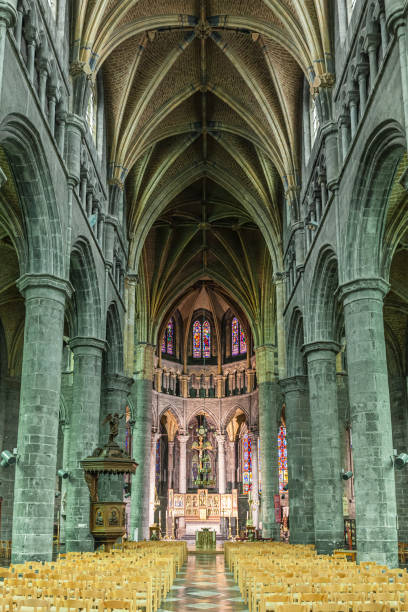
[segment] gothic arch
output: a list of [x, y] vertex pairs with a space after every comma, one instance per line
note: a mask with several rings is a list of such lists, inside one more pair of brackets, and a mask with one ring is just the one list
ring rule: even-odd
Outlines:
[[171, 413], [171, 414], [177, 422], [179, 431], [183, 431], [183, 421], [182, 417], [176, 407], [169, 404], [166, 406], [161, 410], [160, 411], [158, 415], [158, 420], [159, 424], [163, 415], [167, 412]]
[[349, 216], [344, 234], [343, 245], [344, 262], [342, 268], [344, 272], [344, 277], [340, 279], [342, 283], [361, 277], [374, 277], [381, 276], [386, 272], [382, 263], [383, 240], [388, 202], [388, 198], [398, 164], [405, 150], [405, 140], [402, 127], [394, 120], [381, 123], [368, 139], [365, 151], [361, 157], [353, 190]]
[[27, 244], [27, 258], [20, 261], [21, 273], [47, 273], [61, 278], [65, 278], [64, 241], [62, 225], [54, 191], [52, 177], [41, 142], [41, 139], [34, 126], [30, 124], [26, 117], [10, 114], [0, 123], [0, 144], [6, 152], [11, 168], [15, 170], [14, 176], [23, 213]]
[[249, 428], [251, 424], [249, 412], [242, 406], [237, 404], [235, 404], [233, 408], [231, 408], [221, 420], [221, 428], [224, 432], [226, 429], [228, 425], [235, 415], [237, 410], [241, 410], [245, 417]]
[[287, 336], [288, 340], [287, 357], [287, 363], [288, 375], [289, 377], [301, 375], [305, 375], [305, 361], [301, 349], [304, 344], [304, 336], [303, 315], [299, 307], [293, 309], [290, 323], [289, 332]]
[[73, 297], [75, 312], [75, 320], [74, 335], [82, 337], [89, 337], [100, 338], [105, 336], [101, 334], [101, 306], [99, 286], [99, 281], [96, 273], [96, 269], [90, 245], [86, 238], [80, 237], [72, 248], [70, 262], [70, 279], [75, 291]]
[[325, 245], [320, 252], [316, 264], [310, 292], [307, 301], [307, 313], [308, 311], [305, 342], [324, 341], [331, 341], [335, 340], [337, 336], [336, 329], [336, 318], [338, 305], [336, 294], [339, 285], [338, 272], [338, 262], [337, 257], [333, 249], [330, 245]]
[[109, 307], [106, 320], [106, 332], [107, 350], [105, 354], [104, 364], [106, 373], [109, 374], [123, 374], [123, 337], [117, 305], [114, 301]]

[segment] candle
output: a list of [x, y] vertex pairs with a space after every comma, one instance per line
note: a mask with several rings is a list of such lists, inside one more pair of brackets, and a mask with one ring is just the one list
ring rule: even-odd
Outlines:
[[248, 518], [249, 514], [247, 510], [246, 515], [246, 519], [248, 522]]

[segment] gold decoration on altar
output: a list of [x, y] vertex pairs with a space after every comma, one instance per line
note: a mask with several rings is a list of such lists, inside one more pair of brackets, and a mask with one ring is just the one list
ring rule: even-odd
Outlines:
[[217, 494], [209, 493], [207, 489], [198, 489], [197, 493], [190, 493], [184, 494], [176, 493], [170, 488], [168, 498], [168, 509], [169, 515], [177, 517], [183, 517], [187, 520], [206, 521], [216, 521], [226, 517], [238, 518], [238, 496], [236, 488], [229, 494]]

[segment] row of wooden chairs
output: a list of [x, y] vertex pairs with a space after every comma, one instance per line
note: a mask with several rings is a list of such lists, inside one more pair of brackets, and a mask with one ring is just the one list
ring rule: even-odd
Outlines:
[[[96, 610], [106, 610], [113, 601], [119, 610], [155, 612], [169, 592], [177, 572], [187, 557], [187, 548], [185, 542], [141, 542], [134, 546], [129, 546], [107, 553], [68, 553], [60, 556], [59, 561], [46, 563], [30, 562], [23, 564], [11, 564], [9, 568], [0, 568], [0, 611], [13, 612], [27, 607], [23, 602], [36, 602], [36, 606], [28, 605], [29, 609], [37, 608], [66, 611], [68, 600], [73, 609]], [[125, 606], [118, 605], [126, 602]]]
[[248, 604], [250, 612], [277, 611], [283, 609], [289, 611], [293, 605], [293, 610], [336, 610], [341, 611], [360, 610], [408, 611], [408, 575], [405, 569], [391, 569], [375, 563], [363, 563], [359, 565], [338, 556], [317, 555], [313, 546], [295, 546], [284, 543], [270, 542], [266, 543], [226, 543], [224, 550], [226, 562], [239, 586], [242, 596]]

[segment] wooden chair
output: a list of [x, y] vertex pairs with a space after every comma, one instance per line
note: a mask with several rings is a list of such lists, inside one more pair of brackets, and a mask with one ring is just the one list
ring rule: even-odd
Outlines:
[[16, 612], [27, 612], [31, 609], [36, 610], [41, 609], [47, 612], [50, 612], [51, 608], [50, 602], [44, 600], [32, 599], [20, 599], [14, 600], [13, 598], [11, 605], [16, 604]]
[[70, 599], [60, 599], [55, 602], [55, 612], [68, 612], [71, 610], [83, 610], [87, 612], [90, 612], [92, 606], [92, 602], [88, 600], [83, 599], [79, 599], [74, 600]]
[[129, 612], [133, 612], [133, 606], [132, 602], [120, 600], [107, 600], [100, 603], [98, 607], [98, 612], [104, 612], [106, 611], [110, 612], [114, 610], [128, 610]]
[[312, 612], [349, 612], [349, 608], [348, 604], [338, 603], [326, 603], [328, 602], [323, 603], [319, 602], [320, 603], [313, 603], [312, 608]]

